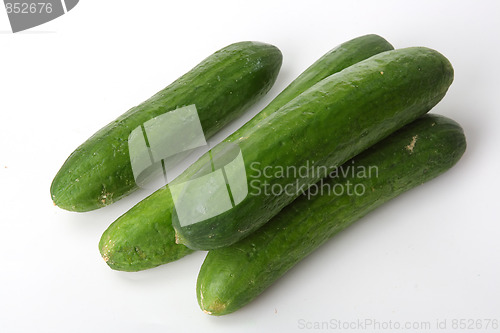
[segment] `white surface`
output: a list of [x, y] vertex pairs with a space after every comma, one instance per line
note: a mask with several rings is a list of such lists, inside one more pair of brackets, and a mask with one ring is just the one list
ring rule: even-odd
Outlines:
[[[0, 332], [194, 332], [273, 332], [312, 331], [301, 327], [307, 322], [374, 320], [380, 322], [429, 322], [435, 331], [437, 320], [447, 320], [447, 331], [452, 331], [452, 319], [500, 319], [500, 222], [498, 210], [500, 121], [499, 110], [500, 47], [498, 42], [500, 2], [494, 1], [274, 1], [249, 1], [241, 4], [231, 1], [81, 1], [69, 14], [23, 33], [11, 34], [5, 11], [0, 10], [0, 125]], [[388, 39], [395, 47], [426, 46], [437, 49], [449, 58], [455, 69], [455, 80], [446, 98], [432, 111], [451, 117], [463, 125], [468, 139], [467, 153], [452, 170], [435, 180], [396, 199], [364, 218], [306, 259], [252, 303], [232, 315], [218, 318], [201, 313], [196, 302], [195, 281], [205, 253], [197, 253], [171, 264], [139, 273], [116, 272], [109, 269], [99, 255], [97, 244], [102, 233], [111, 222], [147, 194], [143, 192], [135, 194], [107, 208], [83, 214], [67, 212], [53, 206], [48, 191], [53, 177], [67, 156], [96, 130], [177, 78], [214, 51], [230, 43], [243, 40], [260, 40], [279, 46], [285, 58], [277, 83], [263, 101], [218, 136], [219, 140], [243, 124], [316, 59], [341, 42], [368, 33], [377, 33]]]

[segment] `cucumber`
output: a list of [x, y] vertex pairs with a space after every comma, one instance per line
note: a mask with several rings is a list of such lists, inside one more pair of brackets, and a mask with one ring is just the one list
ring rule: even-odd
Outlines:
[[[392, 198], [437, 176], [450, 168], [460, 159], [466, 148], [466, 143], [462, 128], [452, 120], [437, 115], [425, 115], [344, 164], [341, 172], [325, 179], [284, 209], [262, 228], [243, 240], [229, 247], [213, 250], [208, 253], [200, 271], [197, 282], [197, 294], [199, 305], [204, 312], [214, 315], [223, 315], [236, 311], [251, 301], [295, 265], [333, 236], [360, 218]], [[362, 195], [356, 195], [352, 190], [350, 196], [347, 192], [347, 184], [366, 189]], [[356, 177], [359, 170], [369, 170], [375, 166], [378, 173], [365, 173], [366, 177]], [[344, 193], [340, 192], [339, 188], [344, 188]], [[348, 170], [356, 170], [355, 174]]]
[[[453, 68], [447, 59], [436, 51], [421, 46], [380, 53], [328, 77], [307, 90], [256, 125], [243, 136], [234, 141], [241, 151], [246, 177], [245, 181], [234, 182], [236, 191], [231, 190], [234, 199], [229, 205], [225, 199], [228, 191], [226, 183], [213, 181], [200, 183], [199, 179], [210, 166], [209, 160], [224, 160], [230, 157], [223, 145], [216, 145], [208, 157], [203, 157], [192, 165], [170, 185], [180, 186], [175, 199], [182, 204], [177, 206], [172, 221], [178, 242], [192, 249], [208, 250], [231, 245], [249, 235], [267, 222], [306, 189], [327, 175], [328, 169], [339, 165], [427, 112], [443, 98], [453, 80]], [[229, 169], [227, 179], [233, 179], [240, 170]], [[191, 208], [178, 210], [178, 206]], [[212, 212], [222, 212], [217, 215]]]
[[228, 46], [214, 53], [186, 74], [141, 104], [131, 109], [96, 133], [73, 152], [65, 162], [53, 180], [51, 187], [52, 199], [57, 206], [67, 210], [80, 212], [93, 210], [113, 203], [138, 188], [133, 173], [129, 151], [128, 140], [132, 131], [151, 119], [184, 106], [195, 105], [205, 137], [209, 138], [226, 124], [240, 115], [267, 92], [275, 82], [282, 63], [282, 53], [272, 45], [255, 42], [240, 42]]
[[[249, 129], [255, 124], [268, 116], [319, 81], [352, 65], [379, 53], [395, 49], [390, 43], [382, 37], [374, 34], [370, 34], [355, 38], [341, 44], [329, 51], [309, 67], [301, 74], [288, 86], [267, 106], [252, 119], [245, 129]], [[238, 132], [233, 137], [241, 136], [242, 133]]]
[[[113, 270], [136, 271], [152, 268], [178, 259], [194, 251], [182, 245], [175, 243], [175, 236], [171, 221], [172, 211], [174, 207], [168, 186], [156, 192], [138, 204], [115, 221], [102, 235], [99, 245], [100, 252], [105, 261]], [[296, 79], [265, 108], [250, 121], [234, 133], [230, 138], [239, 138], [256, 123], [268, 116], [295, 97], [322, 79], [347, 67], [378, 53], [393, 49], [392, 45], [380, 36], [374, 35], [365, 35], [346, 42], [338, 46], [327, 53], [312, 65]]]

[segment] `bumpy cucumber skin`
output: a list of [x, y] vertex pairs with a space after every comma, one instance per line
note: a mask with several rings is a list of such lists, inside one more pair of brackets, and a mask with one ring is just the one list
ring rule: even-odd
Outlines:
[[370, 34], [355, 38], [339, 45], [333, 49], [329, 51], [304, 71], [267, 106], [260, 112], [249, 122], [232, 136], [234, 138], [239, 138], [244, 130], [250, 128], [261, 120], [265, 118], [293, 99], [319, 81], [352, 65], [382, 52], [395, 49], [389, 42], [382, 37], [374, 34]]
[[[172, 198], [169, 190], [166, 186], [145, 199], [119, 218], [103, 233], [99, 245], [100, 252], [103, 258], [112, 269], [126, 271], [137, 271], [152, 268], [178, 259], [183, 256], [194, 252], [183, 245], [175, 243], [171, 217], [173, 208]], [[255, 117], [224, 141], [233, 141], [239, 138], [261, 120], [266, 117], [322, 79], [369, 57], [376, 54], [394, 49], [384, 38], [376, 35], [365, 35], [343, 43], [330, 51], [308, 68]]]
[[[171, 216], [172, 200], [170, 196], [162, 196], [158, 201], [157, 198], [160, 192], [157, 191], [137, 205], [125, 215], [121, 217], [106, 230], [99, 242], [99, 249], [104, 260], [112, 269], [124, 271], [137, 271], [150, 268], [179, 259], [195, 251], [175, 242], [175, 233], [171, 224], [162, 223], [156, 216], [160, 215]], [[149, 231], [147, 234], [143, 233], [145, 229]], [[125, 216], [126, 220], [121, 222]]]
[[[236, 141], [242, 151], [250, 193], [237, 205], [224, 213], [198, 223], [182, 226], [175, 217], [172, 222], [179, 242], [193, 249], [208, 250], [230, 245], [249, 235], [268, 221], [300, 194], [300, 189], [316, 183], [327, 174], [324, 169], [339, 165], [427, 112], [443, 98], [453, 80], [453, 68], [447, 59], [437, 51], [421, 47], [416, 47], [384, 52], [362, 61], [324, 79], [260, 122]], [[291, 175], [280, 177], [265, 177], [263, 173], [254, 172], [256, 162], [261, 171], [268, 167], [286, 170], [292, 167], [297, 170], [307, 165], [322, 172], [311, 172], [304, 177], [296, 178]], [[188, 180], [200, 166], [197, 161], [185, 171], [176, 181]], [[275, 195], [268, 190], [273, 187], [288, 190]], [[191, 204], [198, 209], [205, 206], [204, 202], [197, 201]], [[217, 145], [212, 153], [217, 152]]]
[[67, 210], [80, 212], [93, 210], [111, 204], [138, 188], [131, 167], [127, 140], [132, 130], [152, 118], [183, 106], [195, 104], [206, 138], [212, 136], [226, 124], [240, 115], [254, 103], [267, 93], [275, 81], [282, 63], [282, 55], [279, 49], [271, 45], [257, 42], [241, 42], [227, 46], [207, 58], [189, 72], [141, 104], [131, 109], [96, 133], [73, 152], [65, 162], [55, 177], [51, 186], [52, 199], [57, 206]]
[[347, 195], [336, 196], [331, 192], [324, 191], [324, 195], [308, 197], [304, 194], [284, 209], [267, 224], [250, 236], [231, 246], [210, 251], [201, 268], [197, 282], [197, 295], [199, 304], [202, 310], [213, 315], [223, 315], [236, 311], [255, 298], [291, 268], [333, 236], [377, 207], [400, 194], [439, 175], [449, 169], [460, 159], [466, 148], [466, 143], [462, 128], [452, 120], [440, 116], [425, 115], [349, 161], [346, 166], [366, 167], [378, 166], [378, 177], [356, 179], [350, 174], [346, 177], [324, 180], [324, 184], [363, 184], [367, 190], [363, 196]]

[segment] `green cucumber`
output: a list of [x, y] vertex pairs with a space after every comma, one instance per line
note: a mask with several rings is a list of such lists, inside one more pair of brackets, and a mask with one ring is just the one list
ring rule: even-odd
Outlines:
[[[168, 186], [156, 192], [138, 204], [115, 221], [102, 235], [99, 245], [100, 252], [105, 261], [113, 270], [136, 271], [152, 268], [178, 259], [194, 251], [182, 245], [175, 243], [175, 236], [171, 221], [173, 206], [170, 190]], [[394, 48], [384, 39], [376, 35], [365, 35], [343, 43], [327, 53], [306, 70], [276, 97], [272, 102], [250, 121], [234, 133], [231, 137], [236, 138], [243, 136], [245, 132], [261, 120], [269, 115], [310, 87], [324, 78], [371, 56]]]
[[[251, 301], [282, 276], [291, 268], [333, 236], [363, 216], [394, 197], [435, 177], [449, 169], [460, 159], [466, 148], [466, 143], [462, 128], [452, 120], [437, 115], [425, 115], [344, 164], [339, 173], [325, 179], [284, 209], [269, 222], [250, 236], [231, 246], [210, 251], [201, 268], [197, 282], [197, 294], [199, 305], [204, 312], [214, 315], [223, 315], [236, 311]], [[363, 195], [356, 195], [351, 189], [351, 196], [347, 192], [347, 184], [358, 187], [358, 194], [365, 188]], [[362, 170], [373, 170], [363, 174]]]
[[[351, 66], [322, 80], [257, 124], [243, 136], [234, 141], [240, 149], [246, 174], [247, 195], [243, 197], [245, 185], [237, 184], [231, 194], [236, 198], [228, 205], [226, 200], [228, 190], [226, 182], [210, 182], [209, 188], [203, 183], [194, 180], [211, 165], [207, 163], [208, 157], [202, 157], [168, 186], [183, 186], [178, 191], [176, 210], [172, 220], [178, 242], [192, 249], [208, 250], [231, 245], [249, 235], [267, 222], [301, 193], [305, 189], [327, 175], [328, 169], [339, 165], [427, 112], [443, 98], [453, 80], [453, 68], [447, 59], [436, 51], [421, 47], [415, 47], [383, 52]], [[210, 151], [210, 160], [223, 160], [229, 157], [221, 144]], [[234, 170], [226, 171], [228, 179], [232, 179]], [[178, 206], [191, 208], [179, 211]]]
[[[264, 109], [255, 116], [245, 128], [248, 129], [254, 124], [265, 118], [293, 99], [319, 81], [352, 65], [379, 53], [395, 49], [392, 45], [382, 37], [374, 34], [370, 34], [355, 38], [341, 44], [329, 51], [309, 67], [301, 74], [288, 86]], [[238, 132], [234, 136], [241, 135], [242, 133]]]
[[80, 212], [93, 210], [113, 203], [138, 188], [133, 173], [129, 152], [128, 139], [132, 131], [151, 119], [184, 106], [195, 105], [205, 137], [209, 138], [226, 124], [240, 115], [270, 90], [276, 79], [282, 62], [282, 53], [272, 45], [255, 42], [241, 42], [227, 46], [207, 58], [186, 74], [141, 104], [131, 109], [96, 133], [73, 152], [65, 162], [53, 180], [51, 187], [52, 199], [57, 206], [67, 210]]

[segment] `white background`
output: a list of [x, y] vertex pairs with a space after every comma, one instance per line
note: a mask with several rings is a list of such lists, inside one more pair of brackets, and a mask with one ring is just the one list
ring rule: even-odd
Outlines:
[[[11, 34], [5, 10], [0, 15], [0, 332], [245, 332], [308, 331], [305, 323], [372, 319], [379, 322], [430, 322], [434, 330], [437, 320], [447, 320], [447, 331], [452, 331], [452, 319], [500, 319], [500, 225], [499, 210], [500, 76], [499, 65], [500, 1], [245, 1], [83, 1], [65, 16], [23, 33]], [[277, 83], [262, 101], [218, 136], [219, 140], [246, 122], [317, 58], [341, 42], [369, 33], [381, 34], [396, 47], [425, 46], [438, 50], [450, 59], [455, 69], [455, 80], [446, 98], [432, 111], [451, 117], [464, 126], [468, 141], [467, 152], [456, 166], [442, 176], [395, 199], [357, 223], [315, 252], [249, 305], [231, 315], [213, 318], [199, 310], [195, 294], [195, 280], [206, 253], [198, 252], [179, 261], [140, 273], [115, 272], [108, 268], [98, 253], [98, 239], [109, 224], [148, 194], [141, 191], [109, 207], [89, 213], [71, 213], [53, 206], [49, 193], [50, 182], [68, 155], [95, 131], [179, 77], [216, 50], [238, 40], [258, 40], [274, 44], [282, 50], [285, 59]]]

